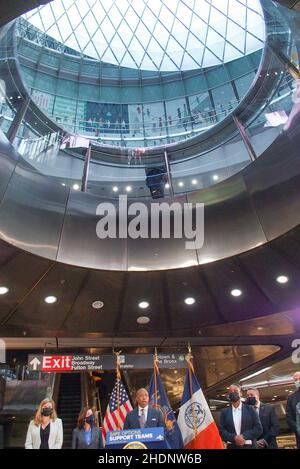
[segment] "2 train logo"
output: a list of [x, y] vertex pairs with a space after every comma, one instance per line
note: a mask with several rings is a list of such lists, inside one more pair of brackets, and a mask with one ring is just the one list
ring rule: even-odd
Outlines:
[[292, 348], [296, 348], [295, 349], [292, 354], [292, 362], [297, 365], [300, 364], [300, 339], [296, 339], [291, 343]]

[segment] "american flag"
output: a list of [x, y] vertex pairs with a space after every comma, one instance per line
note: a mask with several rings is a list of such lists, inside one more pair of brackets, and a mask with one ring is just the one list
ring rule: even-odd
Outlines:
[[[132, 410], [132, 406], [129, 399], [128, 395], [121, 380], [116, 381], [106, 412], [103, 423], [102, 428], [102, 435], [105, 442], [107, 433], [116, 430], [122, 430], [127, 413]], [[118, 394], [119, 396], [119, 404], [118, 401]]]

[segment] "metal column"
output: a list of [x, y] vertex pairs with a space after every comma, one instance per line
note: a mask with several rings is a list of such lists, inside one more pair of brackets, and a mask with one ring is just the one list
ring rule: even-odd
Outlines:
[[165, 149], [164, 153], [165, 161], [167, 172], [170, 189], [170, 194], [173, 199], [174, 196], [173, 183], [172, 178], [168, 156], [168, 153], [166, 149]]
[[82, 192], [86, 192], [88, 179], [89, 174], [89, 170], [91, 157], [91, 152], [92, 146], [90, 142], [88, 149], [87, 147], [87, 149], [85, 157], [85, 161], [84, 166], [82, 178], [81, 189]]
[[7, 137], [10, 142], [13, 143], [15, 139], [20, 126], [24, 118], [30, 103], [30, 98], [28, 95], [24, 100], [21, 107], [20, 108], [17, 112], [13, 121], [10, 127], [7, 132]]

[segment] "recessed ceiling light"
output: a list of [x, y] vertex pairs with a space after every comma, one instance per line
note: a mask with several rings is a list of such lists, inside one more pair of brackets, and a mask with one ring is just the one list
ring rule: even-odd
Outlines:
[[57, 301], [57, 297], [53, 296], [47, 296], [44, 301], [49, 304], [52, 304], [56, 302]]
[[184, 184], [181, 180], [178, 184], [179, 187], [183, 187], [184, 185]]
[[80, 187], [79, 184], [74, 184], [73, 187], [74, 190], [79, 190]]
[[195, 303], [195, 299], [191, 297], [189, 297], [184, 300], [185, 304], [189, 305], [193, 305]]
[[130, 186], [126, 186], [126, 190], [127, 192], [131, 192], [132, 191], [132, 187]]
[[92, 307], [95, 309], [100, 309], [104, 307], [104, 302], [99, 300], [96, 300], [98, 301], [95, 301], [92, 303]]
[[192, 185], [196, 185], [198, 183], [197, 179], [193, 179], [192, 181]]
[[234, 297], [238, 297], [242, 295], [242, 291], [239, 289], [235, 289], [231, 290], [231, 295]]
[[169, 189], [170, 187], [169, 183], [166, 183], [165, 186], [166, 189]]
[[214, 174], [212, 178], [214, 181], [218, 181], [219, 179], [219, 175], [218, 174]]
[[146, 316], [142, 316], [137, 318], [137, 323], [141, 325], [145, 325], [149, 323], [150, 322], [150, 318]]
[[139, 306], [139, 308], [143, 309], [147, 309], [149, 306], [149, 302], [145, 301], [141, 301], [143, 302], [140, 302], [138, 306]]
[[262, 331], [264, 328], [262, 326], [258, 326], [257, 329], [258, 331]]
[[285, 275], [279, 275], [276, 279], [277, 282], [281, 284], [284, 284], [288, 282], [289, 280], [289, 278]]
[[113, 186], [113, 192], [118, 192], [119, 188], [117, 186]]
[[64, 183], [62, 183], [62, 186], [65, 187], [67, 185]]
[[7, 288], [8, 287], [2, 286], [0, 288], [0, 295], [6, 295], [4, 294], [8, 293], [9, 289]]

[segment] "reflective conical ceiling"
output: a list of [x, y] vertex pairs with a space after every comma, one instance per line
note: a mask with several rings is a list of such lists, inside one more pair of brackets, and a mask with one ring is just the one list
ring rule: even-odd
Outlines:
[[230, 61], [262, 48], [265, 34], [263, 15], [259, 0], [56, 0], [29, 13], [25, 17], [31, 24], [63, 44], [89, 57], [121, 66], [147, 70], [170, 71], [187, 70], [211, 66]]

